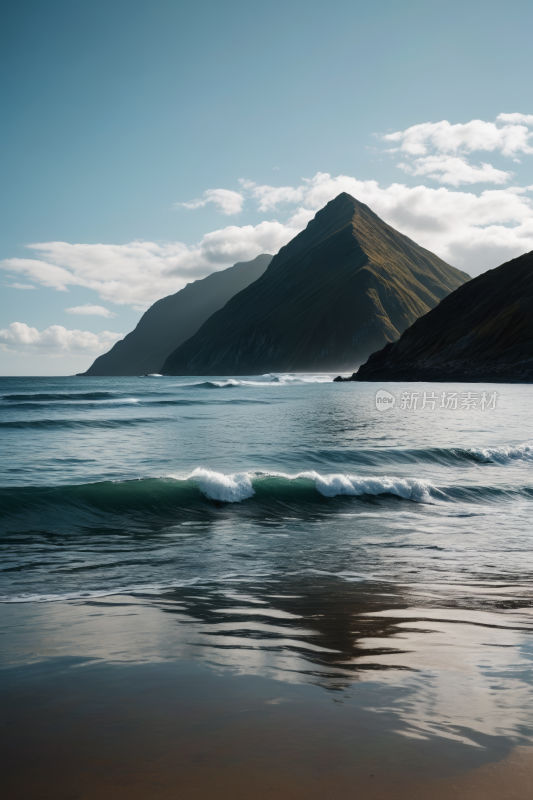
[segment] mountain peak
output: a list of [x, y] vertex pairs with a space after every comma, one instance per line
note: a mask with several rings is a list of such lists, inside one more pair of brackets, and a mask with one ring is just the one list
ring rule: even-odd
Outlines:
[[367, 206], [343, 191], [317, 213], [304, 230], [279, 251], [261, 278], [234, 297], [193, 336], [170, 355], [162, 370], [166, 374], [253, 374], [269, 372], [352, 370], [380, 346], [397, 339], [407, 327], [468, 278], [385, 223]]
[[338, 213], [344, 210], [349, 211], [353, 213], [357, 211], [363, 211], [378, 219], [377, 215], [372, 211], [368, 205], [358, 200], [347, 192], [342, 192], [326, 204], [322, 211], [328, 209], [328, 208]]
[[308, 238], [310, 233], [321, 236], [328, 236], [348, 225], [357, 218], [357, 228], [374, 228], [376, 224], [384, 228], [388, 228], [387, 224], [365, 204], [346, 192], [342, 192], [316, 213], [315, 217], [309, 222], [305, 230], [291, 241], [295, 243], [300, 239]]
[[336, 218], [338, 222], [345, 221], [346, 224], [354, 215], [357, 212], [363, 211], [373, 216], [375, 216], [369, 207], [355, 198], [347, 192], [342, 192], [331, 200], [319, 211], [311, 222], [321, 223], [327, 219], [332, 218]]

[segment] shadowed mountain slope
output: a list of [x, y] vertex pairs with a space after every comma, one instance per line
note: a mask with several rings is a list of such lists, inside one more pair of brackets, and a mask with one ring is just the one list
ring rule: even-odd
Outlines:
[[159, 372], [168, 355], [195, 333], [202, 324], [216, 311], [223, 307], [228, 300], [260, 277], [272, 259], [271, 255], [263, 254], [248, 262], [240, 262], [229, 268], [188, 284], [181, 290], [154, 303], [141, 318], [135, 329], [122, 340], [116, 343], [110, 351], [97, 358], [84, 376], [133, 376]]
[[373, 354], [352, 379], [363, 381], [446, 381], [533, 382], [533, 251], [483, 274], [457, 289], [434, 309], [411, 326], [398, 341]]
[[280, 250], [260, 279], [234, 297], [168, 358], [163, 367], [163, 373], [173, 375], [211, 375], [298, 371], [324, 371], [355, 368], [379, 347], [398, 338], [409, 325], [469, 278], [382, 221], [369, 207], [343, 192], [317, 213], [304, 230]]

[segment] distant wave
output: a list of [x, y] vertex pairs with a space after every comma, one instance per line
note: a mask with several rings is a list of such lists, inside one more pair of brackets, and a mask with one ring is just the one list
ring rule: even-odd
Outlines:
[[269, 378], [271, 383], [284, 383], [288, 384], [297, 383], [331, 383], [333, 374], [320, 374], [322, 373], [314, 374], [283, 374], [269, 373], [262, 377]]
[[[67, 401], [61, 405], [61, 409], [74, 410], [109, 408], [116, 408], [122, 406], [133, 406], [147, 408], [152, 408], [162, 406], [175, 406], [236, 405], [270, 404], [270, 400], [255, 398], [238, 398], [212, 399], [208, 400], [197, 398], [152, 399], [144, 398], [131, 398], [127, 399], [101, 400], [95, 401], [73, 402]], [[106, 420], [75, 420], [64, 417], [63, 419], [45, 420], [19, 420], [0, 422], [0, 427], [14, 428], [37, 427], [67, 427], [76, 426], [78, 422], [97, 427], [101, 426]], [[57, 412], [58, 408], [56, 403], [21, 402], [0, 408], [0, 413], [18, 410], [34, 410], [46, 413], [47, 407]], [[110, 419], [106, 421], [117, 425], [123, 421], [127, 424], [131, 424], [131, 420], [114, 420]], [[149, 420], [153, 422], [164, 419], [160, 417]]]
[[265, 374], [258, 380], [246, 378], [231, 378], [216, 380], [210, 380], [180, 385], [184, 387], [211, 389], [243, 387], [260, 387], [262, 388], [282, 385], [318, 383], [331, 383], [331, 376], [317, 375], [311, 375], [307, 376], [286, 374]]
[[68, 400], [72, 401], [81, 400], [93, 400], [116, 399], [124, 397], [121, 393], [103, 391], [99, 392], [69, 393], [35, 393], [11, 394], [3, 395], [1, 399], [7, 402], [42, 402], [61, 401]]
[[30, 409], [42, 411], [49, 407], [55, 410], [68, 410], [72, 408], [79, 409], [89, 408], [94, 409], [111, 406], [112, 407], [133, 405], [143, 402], [137, 398], [113, 398], [115, 399], [95, 400], [69, 401], [62, 402], [60, 407], [56, 401], [33, 401], [12, 403], [4, 406], [0, 406], [0, 412], [6, 412], [21, 409]]
[[231, 379], [217, 381], [213, 380], [190, 384], [182, 384], [183, 388], [222, 389], [227, 389], [242, 386], [250, 386], [263, 387], [268, 386], [268, 382], [241, 380], [239, 380], [231, 378]]

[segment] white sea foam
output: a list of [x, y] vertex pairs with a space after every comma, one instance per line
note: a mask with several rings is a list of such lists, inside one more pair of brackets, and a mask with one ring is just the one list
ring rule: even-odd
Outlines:
[[[207, 384], [210, 385], [221, 388], [226, 388], [232, 386], [237, 386], [242, 385], [242, 382], [235, 379], [229, 379], [224, 381], [208, 381]], [[199, 385], [204, 385], [203, 383]]]
[[298, 477], [307, 478], [314, 480], [317, 490], [326, 497], [332, 497], [342, 495], [355, 496], [368, 495], [391, 494], [418, 502], [431, 502], [430, 490], [437, 491], [430, 483], [419, 479], [406, 479], [385, 476], [373, 477], [360, 477], [341, 473], [337, 474], [325, 475], [312, 471], [312, 472], [301, 473]]
[[108, 400], [92, 401], [96, 404], [101, 405], [111, 404], [116, 405], [121, 405], [134, 404], [140, 402], [140, 400], [136, 398], [122, 398], [120, 399], [112, 399]]
[[533, 443], [526, 442], [515, 446], [504, 446], [493, 448], [479, 448], [470, 450], [475, 456], [482, 459], [500, 464], [507, 464], [511, 462], [520, 460], [529, 461], [533, 460]]
[[202, 493], [214, 500], [235, 503], [249, 498], [255, 494], [250, 475], [246, 473], [225, 475], [225, 474], [202, 468], [197, 468], [188, 476], [189, 480], [194, 481]]
[[[292, 475], [280, 472], [226, 474], [203, 468], [197, 468], [183, 479], [189, 480], [195, 483], [203, 494], [216, 501], [236, 503], [252, 497], [255, 493], [254, 484], [273, 478], [281, 479], [290, 482], [303, 479], [313, 481], [318, 492], [326, 497], [392, 494], [405, 499], [423, 503], [434, 502], [434, 495], [443, 494], [429, 482], [417, 479], [382, 476], [372, 477], [362, 477], [340, 473], [324, 475], [314, 471], [307, 471]], [[177, 475], [171, 475], [175, 479], [180, 479]]]

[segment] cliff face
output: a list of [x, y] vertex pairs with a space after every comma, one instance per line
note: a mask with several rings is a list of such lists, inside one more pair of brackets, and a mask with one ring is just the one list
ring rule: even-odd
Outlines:
[[163, 367], [163, 374], [186, 375], [254, 374], [276, 371], [322, 371], [354, 369], [374, 351], [388, 342], [395, 341], [406, 328], [469, 278], [385, 223], [365, 205], [344, 192], [321, 210], [302, 232], [281, 249], [261, 278], [235, 296], [219, 311], [207, 320], [197, 333], [170, 355]]
[[85, 375], [90, 376], [133, 376], [159, 372], [168, 355], [195, 333], [202, 324], [215, 312], [224, 306], [229, 299], [261, 277], [272, 259], [272, 255], [262, 254], [252, 261], [238, 263], [229, 268], [187, 285], [181, 290], [154, 303], [141, 318], [135, 329], [121, 341], [117, 342], [109, 352], [97, 358]]
[[457, 289], [426, 315], [415, 322], [396, 342], [373, 354], [353, 378], [362, 381], [444, 381], [533, 382], [533, 251], [483, 274]]

